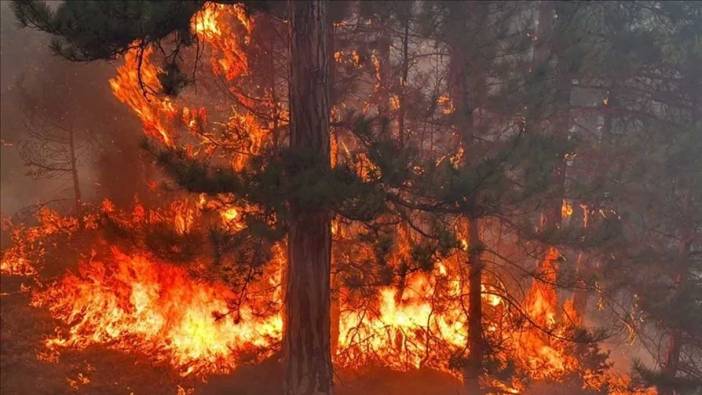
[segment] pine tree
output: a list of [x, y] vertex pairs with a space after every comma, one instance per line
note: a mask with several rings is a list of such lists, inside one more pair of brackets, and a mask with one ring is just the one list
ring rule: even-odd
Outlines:
[[[207, 166], [193, 161], [181, 152], [152, 149], [175, 180], [191, 191], [214, 193], [232, 193], [247, 197], [253, 202], [277, 208], [279, 218], [285, 218], [288, 232], [288, 259], [285, 336], [286, 394], [328, 394], [332, 392], [332, 379], [329, 342], [330, 216], [328, 209], [330, 203], [329, 168], [329, 89], [326, 4], [318, 1], [305, 2], [291, 2], [289, 15], [291, 55], [290, 102], [290, 143], [284, 161], [265, 165], [263, 174], [238, 175], [226, 169], [211, 169]], [[101, 2], [67, 3], [54, 10], [39, 2], [22, 1], [15, 3], [15, 12], [20, 22], [54, 34], [57, 38], [51, 46], [56, 52], [71, 60], [85, 61], [114, 58], [137, 46], [141, 58], [150, 46], [170, 42], [175, 52], [194, 43], [189, 31], [191, 16], [203, 6], [204, 2], [181, 2], [173, 3], [151, 2]], [[156, 94], [177, 95], [187, 81], [177, 57], [167, 57], [164, 74], [159, 76], [164, 92]], [[280, 184], [281, 170], [291, 181], [285, 193], [267, 193]], [[147, 86], [142, 85], [145, 95], [150, 93]], [[291, 207], [289, 213], [285, 208], [286, 203]], [[323, 193], [314, 193], [321, 187]]]
[[[306, 205], [304, 201], [292, 200], [290, 206], [288, 240], [288, 257], [284, 349], [287, 394], [332, 394], [332, 371], [330, 349], [330, 314], [331, 220], [329, 210]], [[291, 163], [290, 175], [294, 177], [305, 172], [328, 172], [330, 168], [329, 117], [329, 63], [331, 59], [327, 45], [327, 4], [321, 1], [289, 3], [291, 48], [290, 103], [290, 149], [299, 154], [297, 163]]]
[[[624, 287], [635, 300], [634, 310], [653, 326], [635, 325], [636, 330], [645, 344], [648, 335], [663, 336], [664, 342], [652, 349], [660, 368], [638, 367], [644, 378], [657, 386], [659, 393], [668, 395], [692, 392], [701, 388], [699, 334], [701, 330], [699, 303], [702, 290], [697, 279], [701, 264], [697, 256], [702, 212], [699, 205], [702, 165], [699, 161], [700, 123], [700, 94], [702, 82], [700, 42], [702, 32], [699, 28], [702, 9], [696, 4], [669, 3], [658, 7], [622, 6], [612, 9], [608, 21], [616, 30], [612, 36], [611, 51], [625, 51], [627, 64], [613, 62], [616, 66], [611, 68], [627, 76], [616, 81], [616, 101], [607, 107], [613, 117], [608, 139], [612, 147], [622, 155], [616, 176], [609, 179], [613, 207], [622, 219], [624, 242], [606, 266], [615, 272], [613, 287]], [[614, 24], [623, 19], [629, 21], [623, 28]], [[625, 270], [636, 267], [635, 279]]]

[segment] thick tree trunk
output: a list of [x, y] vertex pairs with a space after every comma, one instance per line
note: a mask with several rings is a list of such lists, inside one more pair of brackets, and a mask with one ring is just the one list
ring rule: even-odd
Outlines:
[[330, 289], [329, 277], [330, 263], [330, 244], [329, 215], [325, 212], [310, 213], [292, 210], [288, 246], [289, 267], [287, 279], [285, 341], [284, 347], [285, 363], [285, 394], [290, 395], [326, 395], [332, 393], [332, 371], [330, 351], [330, 313], [329, 309]]
[[[299, 202], [291, 201], [290, 206], [288, 245], [288, 260], [284, 344], [285, 372], [285, 395], [332, 395], [332, 369], [330, 351], [330, 281], [331, 241], [330, 214], [327, 210], [300, 206]], [[322, 1], [289, 1], [291, 74], [290, 81], [290, 148], [312, 157], [307, 162], [319, 167], [329, 167], [329, 59], [327, 47], [327, 32], [326, 3]]]

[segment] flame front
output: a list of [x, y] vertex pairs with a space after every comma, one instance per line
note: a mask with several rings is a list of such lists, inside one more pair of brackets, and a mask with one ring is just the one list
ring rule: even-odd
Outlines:
[[106, 263], [93, 259], [81, 264], [78, 273], [65, 276], [58, 283], [44, 291], [34, 295], [34, 304], [47, 307], [55, 317], [71, 325], [67, 332], [47, 340], [47, 346], [84, 348], [93, 344], [111, 344], [116, 348], [131, 351], [138, 350], [168, 361], [185, 375], [195, 372], [208, 373], [228, 371], [236, 366], [241, 356], [267, 353], [280, 338], [283, 323], [278, 315], [259, 318], [250, 306], [242, 306], [233, 314], [229, 301], [234, 299], [232, 292], [226, 285], [193, 280], [184, 269], [158, 262], [144, 255], [129, 256], [117, 249], [112, 249], [110, 262]]
[[[62, 324], [44, 343], [50, 352], [40, 352], [40, 358], [50, 360], [64, 348], [82, 349], [95, 345], [141, 354], [158, 362], [168, 363], [182, 375], [202, 377], [229, 372], [244, 363], [256, 362], [279, 352], [283, 329], [280, 278], [284, 265], [283, 246], [276, 246], [274, 255], [262, 274], [248, 285], [249, 295], [242, 299], [242, 291], [222, 282], [206, 279], [198, 274], [209, 271], [198, 259], [183, 264], [157, 258], [139, 247], [127, 251], [100, 238], [93, 246], [93, 252], [79, 263], [76, 270], [34, 290], [33, 305], [46, 307]], [[409, 275], [404, 286], [390, 285], [381, 287], [369, 297], [359, 297], [345, 290], [339, 300], [338, 339], [333, 361], [337, 366], [355, 369], [372, 365], [407, 371], [422, 368], [432, 368], [460, 377], [460, 371], [454, 364], [465, 352], [468, 337], [464, 278], [465, 252], [462, 248], [456, 255], [441, 261], [429, 272], [418, 271]], [[565, 336], [581, 320], [569, 300], [560, 305], [555, 285], [560, 254], [556, 248], [549, 248], [538, 267], [538, 275], [522, 303], [527, 321], [525, 325], [514, 325], [521, 313], [515, 313], [500, 294], [501, 284], [482, 284], [484, 310], [494, 315], [485, 327], [485, 334], [500, 340], [505, 348], [494, 355], [501, 364], [511, 361], [531, 380], [560, 379], [582, 368]], [[136, 205], [131, 212], [122, 212], [107, 201], [103, 203], [100, 213], [88, 215], [81, 221], [48, 211], [41, 212], [39, 226], [17, 232], [17, 245], [4, 254], [3, 261], [35, 262], [33, 252], [58, 237], [99, 229], [98, 218], [103, 217], [136, 235], [151, 226], [167, 227], [182, 238], [202, 226], [203, 209], [213, 206], [202, 195], [193, 202], [176, 201], [166, 209], [152, 210]], [[585, 385], [591, 388], [606, 388], [627, 395], [628, 377], [609, 374], [604, 377], [584, 369]], [[242, 227], [241, 207], [219, 206], [214, 223], [234, 230]], [[517, 378], [510, 381], [489, 383], [508, 392], [517, 393], [525, 388]], [[403, 238], [395, 254], [406, 254], [408, 247]], [[36, 273], [42, 268], [31, 266], [26, 272]], [[20, 235], [34, 235], [23, 239]]]

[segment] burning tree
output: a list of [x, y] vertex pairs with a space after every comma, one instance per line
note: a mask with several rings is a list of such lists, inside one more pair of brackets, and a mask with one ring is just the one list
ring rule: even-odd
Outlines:
[[[633, 393], [628, 378], [610, 374], [596, 335], [584, 329], [589, 314], [582, 294], [595, 294], [602, 302], [616, 302], [615, 287], [592, 272], [625, 268], [620, 262], [637, 255], [630, 238], [640, 227], [622, 214], [641, 210], [619, 177], [640, 167], [635, 154], [612, 176], [602, 154], [629, 152], [642, 143], [631, 134], [607, 147], [604, 135], [649, 125], [650, 118], [685, 118], [677, 151], [694, 144], [697, 124], [695, 91], [666, 81], [684, 77], [697, 84], [690, 57], [667, 65], [644, 59], [614, 73], [607, 63], [619, 41], [636, 34], [657, 14], [646, 7], [598, 4], [428, 2], [405, 5], [308, 2], [244, 2], [68, 2], [53, 9], [33, 0], [14, 3], [19, 21], [56, 35], [53, 50], [72, 60], [122, 59], [110, 86], [115, 96], [138, 116], [147, 137], [144, 146], [168, 176], [152, 180], [150, 188], [170, 200], [155, 208], [136, 203], [129, 212], [107, 201], [76, 219], [43, 210], [39, 225], [15, 230], [14, 245], [3, 253], [3, 272], [40, 275], [60, 254], [45, 247], [62, 239], [81, 252], [69, 260], [80, 262], [70, 273], [42, 281], [31, 298], [66, 325], [46, 342], [49, 351], [105, 344], [120, 350], [147, 352], [185, 377], [229, 372], [244, 363], [283, 356], [287, 394], [332, 393], [332, 365], [357, 369], [372, 363], [404, 371], [430, 367], [462, 378], [467, 393], [522, 392], [534, 381], [570, 381], [587, 391]], [[666, 233], [683, 235], [669, 240], [648, 232], [645, 239], [666, 249], [679, 240], [680, 264], [662, 283], [643, 278], [663, 295], [694, 307], [696, 221], [674, 221]], [[696, 376], [694, 322], [662, 319], [671, 344], [663, 376], [643, 371], [668, 393]], [[671, 161], [666, 151], [651, 150], [651, 157], [682, 172], [670, 179], [688, 217], [697, 218], [694, 164]], [[695, 19], [690, 17], [659, 24], [665, 50]], [[653, 84], [660, 97], [634, 100], [644, 81]], [[659, 224], [671, 211], [662, 208], [646, 216]], [[619, 31], [608, 18], [616, 16], [631, 22]], [[591, 24], [611, 33], [606, 39], [587, 30]], [[661, 307], [649, 302], [650, 318], [661, 314]], [[685, 40], [676, 54], [695, 47]], [[585, 53], [591, 56], [579, 64], [573, 59]], [[41, 357], [50, 361], [58, 356], [47, 351]], [[647, 191], [652, 179], [638, 184]]]
[[[329, 170], [328, 106], [327, 45], [325, 4], [320, 2], [296, 3], [290, 6], [291, 78], [289, 82], [290, 142], [286, 149], [269, 151], [267, 162], [256, 163], [245, 156], [266, 148], [262, 143], [271, 139], [267, 136], [231, 136], [232, 131], [251, 131], [258, 121], [236, 114], [229, 119], [222, 135], [216, 136], [203, 130], [206, 121], [204, 112], [183, 108], [184, 125], [214, 152], [220, 141], [231, 150], [240, 147], [248, 150], [228, 160], [234, 162], [233, 169], [206, 165], [190, 150], [177, 148], [163, 116], [176, 115], [169, 95], [179, 94], [188, 80], [181, 70], [179, 51], [200, 38], [219, 36], [222, 32], [214, 20], [224, 12], [220, 6], [209, 5], [196, 15], [202, 4], [179, 3], [175, 8], [161, 4], [97, 3], [82, 9], [67, 5], [55, 13], [44, 5], [29, 2], [17, 4], [16, 11], [20, 20], [64, 37], [69, 46], [56, 42], [55, 49], [68, 58], [88, 60], [113, 57], [134, 48], [129, 54], [136, 69], [129, 69], [112, 84], [119, 97], [141, 113], [147, 131], [163, 143], [158, 157], [178, 182], [193, 191], [215, 194], [233, 194], [252, 204], [264, 207], [268, 212], [249, 212], [251, 219], [260, 214], [259, 224], [277, 226], [283, 223], [288, 231], [288, 265], [286, 271], [286, 333], [284, 337], [288, 393], [331, 393], [331, 366], [329, 348], [330, 218], [326, 207], [338, 198], [334, 193], [308, 191], [354, 181], [352, 173], [342, 172], [343, 180]], [[214, 73], [232, 81], [244, 72], [245, 62], [234, 50], [244, 39], [227, 37], [218, 43], [236, 46], [217, 48], [229, 62], [213, 66]], [[174, 30], [173, 52], [165, 55], [164, 71], [144, 70], [144, 62]], [[123, 15], [122, 25], [98, 26], [95, 21], [110, 15]], [[241, 92], [228, 89], [227, 93], [234, 96], [247, 109], [258, 104]], [[239, 25], [250, 33], [250, 23], [243, 9], [236, 8]], [[120, 90], [135, 80], [141, 90], [141, 97]], [[145, 30], [134, 29], [131, 20], [135, 17], [142, 19]], [[160, 106], [151, 106], [148, 95], [159, 95]], [[254, 139], [259, 139], [257, 147], [242, 147]], [[321, 62], [308, 67], [310, 58]], [[269, 194], [275, 187], [281, 187], [277, 193]], [[153, 90], [156, 85], [162, 92]]]
[[[285, 317], [284, 353], [286, 360], [286, 394], [332, 394], [332, 372], [330, 348], [330, 317], [331, 217], [327, 208], [318, 206], [313, 202], [317, 197], [291, 198], [288, 225], [288, 256]], [[327, 3], [319, 2], [290, 2], [289, 7], [290, 39], [290, 79], [289, 83], [290, 133], [290, 150], [298, 157], [288, 165], [290, 177], [322, 177], [330, 171], [329, 114], [329, 68]], [[313, 183], [301, 183], [302, 188], [314, 187]]]

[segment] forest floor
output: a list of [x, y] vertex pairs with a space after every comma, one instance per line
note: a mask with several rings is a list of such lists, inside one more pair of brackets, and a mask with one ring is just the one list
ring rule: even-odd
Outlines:
[[[24, 279], [0, 275], [0, 395], [48, 395], [71, 394], [100, 395], [170, 395], [177, 394], [179, 385], [184, 389], [194, 389], [194, 395], [278, 395], [282, 392], [281, 365], [272, 359], [256, 365], [243, 365], [230, 375], [209, 377], [207, 382], [184, 379], [166, 364], [155, 364], [145, 357], [111, 350], [104, 346], [96, 346], [80, 351], [65, 350], [54, 362], [42, 361], [36, 357], [44, 350], [42, 339], [53, 333], [56, 323], [45, 310], [32, 307], [29, 302], [30, 295], [19, 287]], [[337, 371], [335, 379], [336, 395], [456, 395], [460, 387], [459, 382], [447, 374], [426, 370], [410, 374], [391, 371], [386, 369], [371, 368], [364, 371]]]
[[[52, 362], [42, 361], [36, 357], [45, 349], [41, 341], [53, 332], [57, 324], [45, 310], [32, 307], [29, 302], [30, 294], [21, 291], [22, 278], [0, 276], [0, 395], [53, 395], [72, 394], [95, 395], [170, 395], [179, 394], [179, 387], [194, 392], [180, 392], [197, 395], [279, 395], [282, 391], [282, 369], [279, 362], [271, 359], [256, 365], [243, 365], [231, 374], [209, 377], [207, 381], [181, 378], [168, 364], [155, 364], [145, 356], [111, 350], [105, 346], [96, 346], [81, 350], [66, 350]], [[451, 376], [440, 372], [427, 370], [405, 373], [370, 367], [361, 371], [339, 370], [335, 372], [335, 395], [455, 395], [460, 393], [460, 382]], [[567, 395], [582, 394], [578, 390], [566, 385], [542, 385], [536, 386], [529, 392], [534, 395]]]

